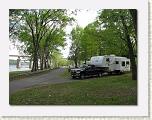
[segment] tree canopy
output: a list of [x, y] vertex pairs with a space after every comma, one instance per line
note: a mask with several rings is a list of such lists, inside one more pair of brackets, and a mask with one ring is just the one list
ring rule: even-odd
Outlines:
[[[70, 38], [72, 42], [70, 47], [69, 60], [74, 62], [76, 68], [82, 63], [86, 63], [93, 56], [114, 54], [118, 56], [124, 56], [130, 58], [131, 64], [132, 75], [132, 79], [136, 80], [137, 78], [137, 34], [137, 10], [133, 9], [106, 9], [97, 11], [98, 15], [94, 21], [83, 28], [80, 25], [74, 26], [70, 34]], [[60, 63], [64, 64], [68, 62], [62, 58], [58, 47], [63, 47], [67, 45], [65, 43], [67, 35], [65, 29], [67, 25], [71, 24], [75, 19], [68, 14], [68, 10], [64, 9], [21, 9], [23, 10], [17, 9], [10, 9], [9, 16], [9, 32], [10, 40], [14, 40], [19, 39], [17, 40], [24, 44], [21, 47], [25, 53], [32, 56], [33, 65], [32, 66], [32, 71], [37, 71], [39, 68], [43, 70], [44, 69], [50, 68], [51, 63], [53, 60], [57, 61], [59, 57], [60, 61], [61, 59]], [[78, 10], [74, 10], [70, 13], [76, 15], [74, 12]], [[58, 62], [54, 62], [58, 67], [59, 63]]]
[[[39, 60], [40, 62], [40, 68], [42, 69], [51, 67], [50, 66], [50, 57], [51, 57], [54, 50], [58, 50], [58, 47], [61, 46], [63, 47], [65, 44], [64, 45], [65, 39], [65, 28], [72, 20], [73, 22], [73, 18], [68, 16], [67, 14], [67, 10], [63, 9], [32, 9], [20, 10], [16, 10], [12, 9], [14, 10], [10, 10], [10, 37], [15, 37], [11, 35], [14, 34], [18, 39], [20, 41], [24, 43], [24, 52], [32, 56], [33, 65], [32, 66], [32, 71], [37, 71], [39, 67], [38, 64]], [[12, 31], [12, 29], [17, 31], [17, 35], [15, 35]], [[15, 26], [19, 26], [20, 27], [15, 27]]]
[[71, 35], [72, 43], [70, 51], [70, 58], [74, 61], [76, 68], [79, 62], [80, 63], [82, 60], [85, 64], [87, 60], [88, 60], [93, 56], [97, 56], [114, 54], [118, 56], [122, 56], [129, 57], [131, 62], [132, 74], [132, 79], [136, 80], [137, 78], [137, 64], [136, 60], [137, 54], [137, 11], [133, 9], [127, 10], [129, 9], [123, 9], [125, 10], [119, 9], [105, 9], [107, 10], [102, 10], [98, 11], [98, 15], [96, 20], [93, 22], [89, 24], [84, 28], [77, 27], [72, 30]]

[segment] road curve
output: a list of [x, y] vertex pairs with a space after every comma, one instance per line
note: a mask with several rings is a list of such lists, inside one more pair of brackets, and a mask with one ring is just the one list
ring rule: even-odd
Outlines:
[[10, 81], [9, 86], [9, 94], [11, 94], [21, 89], [23, 89], [38, 85], [44, 85], [50, 83], [50, 84], [53, 83], [51, 84], [59, 83], [70, 82], [74, 81], [69, 78], [65, 79], [67, 78], [63, 78], [59, 75], [61, 74], [66, 70], [63, 68], [59, 68], [61, 69], [56, 69], [49, 72], [50, 73], [45, 73], [42, 75], [33, 76], [25, 78], [21, 80], [18, 80]]

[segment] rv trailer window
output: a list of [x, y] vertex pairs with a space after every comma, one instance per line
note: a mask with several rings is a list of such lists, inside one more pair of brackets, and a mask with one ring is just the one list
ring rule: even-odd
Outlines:
[[116, 64], [119, 64], [119, 61], [116, 61]]
[[109, 58], [106, 58], [106, 61], [109, 62]]
[[126, 61], [126, 65], [129, 65], [129, 61]]
[[125, 66], [125, 61], [122, 61], [122, 66]]

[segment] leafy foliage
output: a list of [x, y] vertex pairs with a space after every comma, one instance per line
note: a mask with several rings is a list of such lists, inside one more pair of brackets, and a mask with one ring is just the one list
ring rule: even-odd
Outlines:
[[[24, 53], [28, 54], [32, 56], [33, 65], [32, 66], [32, 71], [37, 71], [39, 67], [38, 65], [38, 61], [40, 61], [40, 68], [42, 69], [51, 67], [50, 66], [50, 62], [51, 54], [52, 54], [54, 50], [58, 50], [58, 47], [64, 47], [65, 37], [66, 35], [64, 30], [66, 26], [67, 25], [73, 21], [73, 18], [69, 17], [67, 13], [67, 10], [63, 9], [32, 9], [20, 10], [16, 10], [12, 9], [14, 10], [10, 10], [10, 19], [11, 17], [10, 23], [10, 27], [15, 26], [20, 26], [19, 28], [15, 27], [14, 28], [18, 31], [17, 38], [20, 42], [24, 43], [23, 47], [21, 48], [24, 48]], [[10, 29], [10, 33], [12, 33], [11, 31]], [[14, 20], [15, 22], [15, 23], [13, 22]]]
[[[74, 29], [71, 33], [71, 38], [73, 42], [72, 43], [70, 55], [73, 60], [75, 61], [75, 66], [77, 66], [78, 62], [83, 61], [86, 63], [87, 59], [88, 61], [92, 56], [103, 55], [114, 54], [118, 56], [122, 56], [129, 57], [131, 61], [132, 70], [133, 74], [132, 78], [136, 80], [137, 78], [136, 55], [137, 57], [137, 29], [136, 31], [137, 24], [136, 26], [137, 20], [137, 14], [136, 10], [130, 9], [132, 10], [126, 10], [128, 9], [123, 10], [117, 9], [105, 9], [107, 10], [102, 10], [98, 11], [98, 15], [96, 21], [87, 25], [84, 29], [81, 29], [81, 33], [79, 29]], [[80, 33], [82, 34], [77, 34]]]

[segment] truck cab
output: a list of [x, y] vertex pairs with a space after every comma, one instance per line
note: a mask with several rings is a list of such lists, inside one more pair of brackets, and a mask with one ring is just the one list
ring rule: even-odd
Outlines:
[[101, 73], [100, 74], [100, 70], [99, 70], [93, 65], [86, 65], [82, 66], [80, 68], [76, 68], [71, 70], [71, 74], [72, 78], [78, 78], [76, 77], [83, 79], [86, 77], [91, 76], [97, 76], [98, 74], [98, 77]]

